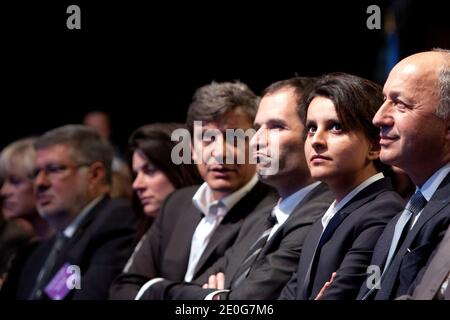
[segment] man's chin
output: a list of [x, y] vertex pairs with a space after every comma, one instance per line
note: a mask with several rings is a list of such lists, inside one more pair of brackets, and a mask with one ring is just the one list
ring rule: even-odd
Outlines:
[[397, 166], [398, 162], [398, 160], [395, 156], [388, 153], [383, 154], [385, 155], [381, 154], [380, 155], [380, 161], [385, 164], [388, 165], [392, 165]]
[[59, 215], [62, 214], [62, 210], [58, 208], [53, 208], [49, 206], [45, 206], [41, 207], [38, 207], [37, 210], [40, 216], [45, 219], [45, 218], [50, 217], [54, 217]]
[[19, 215], [14, 211], [9, 209], [3, 208], [3, 212], [2, 213], [5, 219], [7, 220], [14, 219], [20, 217], [20, 215]]
[[210, 183], [209, 186], [214, 193], [218, 193], [226, 195], [234, 192], [237, 190], [236, 187], [235, 187], [229, 183]]

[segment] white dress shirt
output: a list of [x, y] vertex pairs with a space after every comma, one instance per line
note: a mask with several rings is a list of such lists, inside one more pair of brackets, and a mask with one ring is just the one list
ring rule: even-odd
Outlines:
[[207, 183], [203, 183], [196, 193], [193, 198], [193, 204], [203, 213], [203, 217], [197, 226], [192, 238], [189, 261], [184, 280], [187, 282], [191, 281], [194, 275], [195, 270], [199, 260], [208, 244], [210, 239], [214, 232], [231, 208], [240, 200], [259, 182], [256, 174], [247, 184], [235, 192], [219, 200], [213, 200], [213, 192]]
[[[222, 199], [213, 201], [212, 191], [206, 182], [202, 184], [193, 197], [192, 201], [195, 207], [202, 212], [204, 216], [197, 226], [192, 239], [188, 268], [185, 277], [185, 281], [191, 281], [193, 277], [196, 266], [214, 231], [231, 208], [239, 201], [257, 184], [258, 180], [256, 173], [255, 176], [245, 185], [240, 189]], [[138, 292], [134, 300], [139, 300], [148, 289], [155, 284], [164, 280], [164, 278], [158, 277], [150, 280], [143, 285]]]
[[284, 223], [292, 213], [299, 203], [315, 188], [321, 183], [319, 182], [315, 182], [297, 191], [284, 199], [280, 199], [277, 204], [272, 211], [272, 215], [276, 218], [277, 222], [272, 229], [267, 240], [269, 240], [273, 235]]
[[[321, 183], [319, 182], [315, 182], [297, 191], [284, 199], [279, 199], [278, 203], [273, 209], [271, 214], [275, 217], [277, 221], [273, 228], [272, 228], [267, 241], [272, 237], [275, 233], [286, 221], [301, 201], [315, 188]], [[219, 294], [225, 293], [231, 291], [228, 289], [220, 289], [222, 290], [217, 290], [210, 293], [203, 300], [211, 300]]]

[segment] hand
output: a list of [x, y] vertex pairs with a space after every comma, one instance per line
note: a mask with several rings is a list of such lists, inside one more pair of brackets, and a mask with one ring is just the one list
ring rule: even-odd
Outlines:
[[315, 300], [319, 300], [324, 294], [326, 289], [328, 289], [330, 287], [336, 276], [336, 272], [333, 272], [331, 278], [328, 282], [326, 282], [317, 295], [315, 299]]
[[220, 272], [215, 275], [211, 275], [208, 279], [208, 283], [205, 283], [202, 287], [202, 288], [207, 289], [224, 289], [225, 280], [225, 276], [224, 273]]

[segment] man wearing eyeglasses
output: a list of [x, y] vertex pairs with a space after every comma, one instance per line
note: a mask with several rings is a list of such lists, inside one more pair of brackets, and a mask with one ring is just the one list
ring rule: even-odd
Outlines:
[[58, 232], [49, 241], [41, 243], [26, 257], [20, 257], [1, 293], [10, 298], [35, 300], [48, 299], [106, 299], [111, 281], [121, 271], [132, 251], [135, 232], [135, 216], [128, 203], [110, 198], [112, 147], [92, 129], [79, 125], [68, 125], [47, 132], [35, 141], [36, 161], [33, 176], [38, 213]]

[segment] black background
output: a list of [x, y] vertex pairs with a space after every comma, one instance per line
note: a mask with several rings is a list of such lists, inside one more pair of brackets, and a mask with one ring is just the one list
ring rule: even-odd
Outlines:
[[[35, 1], [5, 4], [1, 8], [2, 57], [1, 122], [0, 148], [17, 138], [40, 133], [63, 124], [80, 122], [84, 113], [92, 109], [103, 109], [112, 115], [115, 142], [123, 148], [130, 132], [139, 125], [159, 121], [184, 121], [186, 110], [195, 89], [214, 80], [221, 81], [238, 79], [247, 83], [257, 93], [272, 82], [295, 75], [314, 76], [333, 71], [349, 72], [380, 82], [384, 80], [376, 76], [380, 69], [378, 62], [379, 51], [384, 47], [383, 30], [369, 30], [366, 26], [368, 4], [378, 4], [383, 14], [391, 1], [193, 1], [166, 1], [162, 3], [151, 1]], [[394, 1], [399, 8], [398, 15], [401, 57], [437, 46], [450, 48], [450, 28], [444, 2], [438, 1], [401, 0]], [[66, 29], [67, 8], [72, 3], [81, 7], [81, 30]]]

